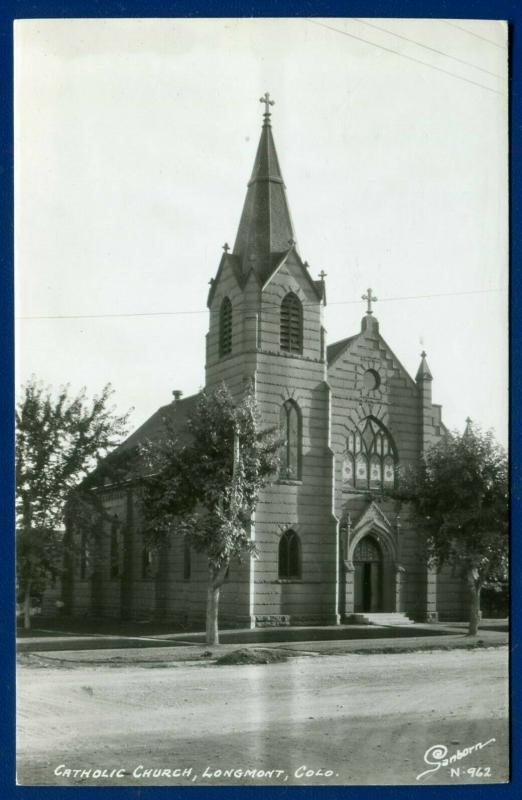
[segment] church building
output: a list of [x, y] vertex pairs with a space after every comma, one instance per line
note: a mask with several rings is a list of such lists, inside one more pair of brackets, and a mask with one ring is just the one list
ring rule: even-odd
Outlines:
[[[284, 443], [278, 476], [262, 493], [250, 528], [258, 555], [232, 564], [221, 593], [220, 625], [247, 627], [306, 624], [337, 624], [347, 621], [397, 622], [447, 620], [465, 617], [466, 587], [460, 575], [449, 568], [438, 574], [427, 567], [421, 539], [406, 513], [384, 490], [395, 487], [399, 468], [417, 464], [420, 455], [445, 433], [440, 406], [432, 402], [432, 375], [423, 352], [415, 378], [410, 376], [381, 334], [372, 288], [363, 294], [366, 307], [359, 330], [328, 344], [325, 323], [326, 295], [325, 272], [314, 278], [299, 251], [271, 126], [271, 101], [267, 93], [260, 139], [233, 248], [226, 244], [208, 293], [209, 325], [206, 340], [205, 387], [212, 389], [224, 381], [234, 396], [240, 397], [246, 384], [253, 384], [264, 427], [279, 426]], [[141, 529], [135, 485], [131, 481], [103, 487], [100, 492], [111, 521], [103, 527], [96, 551], [85, 542], [69, 574], [64, 597], [69, 613], [132, 619], [161, 619], [192, 626], [204, 622], [208, 565], [204, 556], [191, 552], [180, 538], [174, 537], [158, 551], [148, 545]], [[184, 398], [176, 391], [173, 402], [162, 407], [120, 446], [120, 453], [161, 436], [168, 418], [182, 435], [198, 395]]]

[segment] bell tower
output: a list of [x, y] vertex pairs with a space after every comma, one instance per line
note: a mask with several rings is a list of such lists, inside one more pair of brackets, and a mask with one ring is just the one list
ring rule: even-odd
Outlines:
[[[278, 624], [284, 619], [337, 622], [338, 618], [338, 545], [337, 522], [333, 509], [334, 458], [330, 446], [330, 389], [327, 379], [326, 336], [322, 322], [326, 299], [324, 270], [315, 281], [300, 254], [287, 199], [286, 189], [273, 137], [270, 111], [275, 103], [267, 93], [260, 99], [264, 109], [260, 138], [233, 248], [225, 245], [208, 297], [210, 316], [206, 358], [206, 386], [210, 388], [224, 381], [234, 397], [240, 397], [247, 382], [253, 382], [263, 427], [279, 429], [284, 442], [278, 476], [260, 495], [251, 531], [260, 557], [243, 565], [242, 582], [250, 586], [248, 615], [251, 625]], [[293, 542], [294, 552], [293, 566], [281, 556], [286, 542]]]
[[210, 324], [207, 339], [206, 366], [206, 385], [210, 386], [225, 380], [232, 391], [242, 383], [242, 379], [255, 377], [259, 353], [325, 361], [325, 336], [322, 319], [325, 302], [325, 271], [321, 272], [320, 280], [312, 280], [307, 263], [300, 257], [281, 170], [272, 132], [271, 109], [275, 103], [267, 92], [260, 100], [264, 107], [262, 130], [233, 249], [225, 243], [216, 275], [211, 281], [207, 304], [210, 311]]

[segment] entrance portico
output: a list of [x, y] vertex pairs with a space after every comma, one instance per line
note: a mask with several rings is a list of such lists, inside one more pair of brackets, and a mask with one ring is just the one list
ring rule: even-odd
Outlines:
[[400, 587], [401, 568], [398, 562], [397, 534], [386, 516], [376, 503], [372, 502], [363, 512], [353, 528], [349, 522], [345, 525], [342, 538], [343, 546], [343, 556], [341, 564], [341, 578], [344, 584], [342, 616], [346, 617], [355, 613], [372, 612], [395, 612], [401, 610]]

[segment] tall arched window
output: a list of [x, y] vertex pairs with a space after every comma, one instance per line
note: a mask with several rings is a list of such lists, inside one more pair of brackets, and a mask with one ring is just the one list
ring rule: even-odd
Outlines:
[[83, 580], [88, 577], [91, 565], [90, 542], [88, 533], [82, 529], [80, 543], [80, 579]]
[[395, 486], [398, 463], [397, 452], [391, 435], [379, 421], [372, 417], [366, 417], [355, 430], [349, 433], [346, 442], [346, 448], [343, 458], [343, 488], [382, 489], [391, 488]]
[[142, 548], [142, 579], [149, 579], [153, 577], [155, 572], [154, 565], [154, 549], [150, 544], [145, 543]]
[[280, 321], [280, 348], [282, 350], [294, 353], [302, 353], [303, 345], [303, 334], [302, 305], [298, 297], [293, 292], [289, 292], [284, 298], [281, 304]]
[[282, 535], [279, 543], [278, 560], [278, 574], [280, 579], [295, 579], [301, 577], [301, 548], [299, 536], [294, 530], [289, 529]]
[[283, 405], [280, 412], [280, 430], [282, 441], [280, 456], [280, 479], [299, 480], [301, 476], [301, 417], [299, 409], [296, 403], [292, 400], [288, 400]]
[[222, 357], [232, 352], [232, 305], [229, 298], [225, 297], [221, 304], [220, 311], [219, 334], [219, 355]]
[[114, 579], [120, 577], [121, 571], [121, 539], [120, 522], [117, 516], [115, 516], [111, 524], [110, 539], [110, 577]]

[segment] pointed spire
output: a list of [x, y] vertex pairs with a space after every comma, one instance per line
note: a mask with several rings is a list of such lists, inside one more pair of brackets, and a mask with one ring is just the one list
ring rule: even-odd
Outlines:
[[427, 363], [426, 356], [427, 355], [425, 351], [422, 351], [421, 356], [421, 362], [418, 369], [415, 381], [418, 383], [422, 381], [432, 381], [433, 377]]
[[260, 100], [265, 106], [261, 135], [233, 250], [233, 254], [240, 258], [243, 274], [253, 267], [262, 280], [270, 273], [274, 255], [284, 253], [294, 246], [295, 237], [286, 195], [285, 187], [272, 134], [269, 109], [274, 103], [267, 92]]

